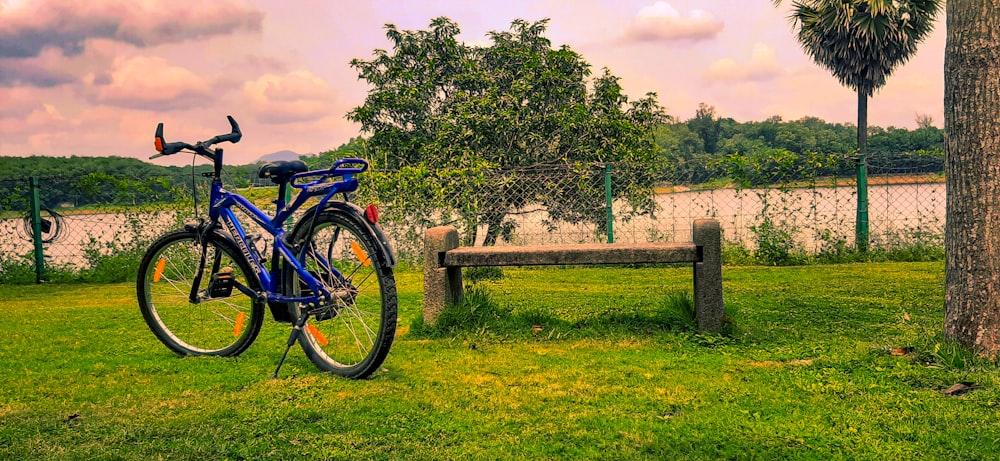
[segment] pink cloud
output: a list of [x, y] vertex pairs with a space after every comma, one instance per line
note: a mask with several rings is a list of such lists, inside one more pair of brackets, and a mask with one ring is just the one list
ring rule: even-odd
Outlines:
[[625, 38], [629, 41], [642, 42], [673, 41], [692, 40], [690, 41], [706, 40], [715, 38], [724, 26], [723, 22], [717, 19], [710, 13], [700, 10], [694, 10], [684, 16], [668, 3], [660, 1], [652, 5], [642, 8], [626, 32]]
[[330, 115], [333, 95], [326, 81], [306, 70], [297, 70], [283, 75], [265, 74], [254, 81], [246, 82], [244, 86], [244, 94], [251, 103], [259, 121], [270, 124], [282, 124], [312, 120]]
[[724, 58], [713, 62], [703, 76], [710, 81], [730, 82], [757, 81], [769, 80], [781, 74], [782, 70], [776, 56], [775, 50], [767, 45], [758, 42], [754, 47], [749, 61], [739, 62], [732, 58]]
[[183, 2], [167, 0], [90, 0], [83, 2], [68, 2], [60, 0], [35, 0], [8, 6], [0, 11], [0, 57], [13, 58], [28, 58], [39, 55], [46, 47], [58, 48], [68, 55], [75, 55], [82, 52], [88, 39], [102, 38], [114, 40], [142, 47], [181, 42], [234, 33], [239, 31], [260, 32], [264, 14], [250, 7], [241, 0], [214, 0], [210, 2]]
[[206, 97], [210, 92], [211, 86], [210, 82], [183, 67], [171, 66], [164, 58], [139, 56], [131, 58], [119, 58], [115, 60], [108, 84], [98, 89], [97, 98], [102, 103], [122, 107], [156, 109], [170, 109], [184, 107], [200, 98]]

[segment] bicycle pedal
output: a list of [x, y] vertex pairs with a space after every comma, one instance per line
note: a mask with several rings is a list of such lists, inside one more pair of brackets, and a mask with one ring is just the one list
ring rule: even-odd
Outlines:
[[222, 298], [230, 296], [235, 285], [235, 279], [231, 268], [227, 267], [212, 275], [208, 291], [211, 298]]

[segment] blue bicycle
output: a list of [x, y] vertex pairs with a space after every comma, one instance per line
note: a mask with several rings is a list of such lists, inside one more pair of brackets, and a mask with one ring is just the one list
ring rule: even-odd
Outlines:
[[[292, 324], [292, 330], [282, 356], [272, 377], [276, 377], [296, 340], [317, 368], [348, 378], [363, 379], [379, 369], [391, 348], [397, 322], [397, 299], [393, 269], [396, 259], [378, 223], [378, 213], [374, 205], [364, 209], [348, 201], [348, 194], [359, 188], [356, 176], [369, 168], [365, 160], [350, 157], [336, 161], [330, 169], [309, 171], [303, 161], [277, 161], [263, 165], [257, 173], [278, 185], [277, 210], [272, 218], [237, 193], [222, 188], [223, 149], [212, 147], [221, 142], [238, 142], [242, 136], [237, 122], [229, 115], [232, 132], [192, 144], [163, 141], [163, 123], [158, 124], [155, 135], [156, 154], [149, 159], [186, 152], [212, 160], [214, 171], [203, 174], [211, 179], [208, 218], [164, 234], [149, 247], [139, 266], [136, 296], [146, 324], [163, 344], [179, 355], [239, 356], [257, 337], [263, 323], [266, 303], [274, 320]], [[250, 236], [237, 214], [243, 215], [272, 237], [270, 247], [260, 251], [257, 239]], [[305, 203], [318, 198], [300, 217], [289, 232], [284, 231], [285, 224]], [[299, 190], [294, 200], [286, 204], [287, 187]]]

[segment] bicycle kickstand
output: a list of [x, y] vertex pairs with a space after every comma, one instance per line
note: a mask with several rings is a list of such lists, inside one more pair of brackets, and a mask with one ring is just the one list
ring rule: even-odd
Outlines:
[[309, 315], [304, 308], [294, 324], [287, 343], [287, 346], [277, 367], [270, 379], [277, 379], [279, 371], [287, 357], [288, 354], [291, 348], [295, 343], [302, 331]]

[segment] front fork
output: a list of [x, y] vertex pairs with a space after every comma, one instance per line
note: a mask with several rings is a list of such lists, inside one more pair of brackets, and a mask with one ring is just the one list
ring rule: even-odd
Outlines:
[[[201, 301], [200, 288], [207, 260], [208, 235], [212, 230], [213, 226], [202, 221], [195, 229], [196, 238], [196, 242], [200, 244], [201, 248], [199, 263], [194, 275], [192, 282], [191, 290], [189, 294], [189, 302], [193, 304], [197, 304]], [[219, 271], [221, 263], [221, 252], [216, 251], [213, 260], [211, 274], [215, 274]]]
[[209, 234], [215, 229], [213, 224], [202, 221], [194, 229], [197, 241], [201, 248], [199, 262], [193, 278], [188, 301], [193, 304], [198, 304], [204, 299], [222, 297], [228, 297], [234, 287], [247, 296], [260, 302], [267, 299], [266, 294], [254, 291], [237, 280], [229, 273], [223, 272], [221, 266], [222, 254], [219, 250], [214, 253], [211, 268], [209, 273], [212, 278], [208, 287], [205, 291], [206, 295], [202, 296], [201, 284], [204, 277], [207, 263], [207, 250], [209, 242]]

